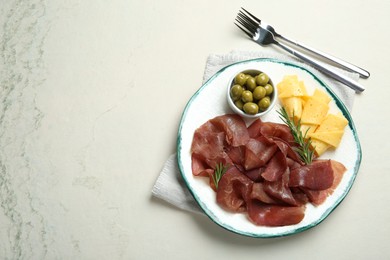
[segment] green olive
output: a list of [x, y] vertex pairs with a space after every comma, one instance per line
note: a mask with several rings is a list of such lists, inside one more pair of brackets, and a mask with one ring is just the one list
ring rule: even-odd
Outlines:
[[235, 106], [241, 110], [243, 109], [244, 103], [243, 104], [242, 100], [238, 100], [234, 102]]
[[257, 77], [256, 75], [256, 83], [261, 86], [265, 86], [269, 81], [269, 79], [268, 75], [264, 73], [260, 73]]
[[244, 90], [242, 93], [241, 100], [245, 103], [254, 101], [253, 100], [253, 96], [252, 92], [248, 90]]
[[252, 102], [248, 102], [244, 104], [243, 109], [245, 113], [253, 115], [258, 113], [259, 108], [258, 105]]
[[253, 91], [256, 87], [257, 86], [255, 78], [251, 76], [249, 76], [246, 82], [246, 86], [248, 90]]
[[243, 87], [241, 85], [235, 84], [237, 85], [233, 85], [230, 91], [230, 94], [233, 100], [234, 101], [239, 100], [241, 97], [243, 91]]
[[258, 102], [259, 109], [260, 111], [264, 111], [267, 110], [270, 105], [271, 102], [269, 97], [267, 96], [263, 98]]
[[272, 94], [273, 90], [273, 86], [269, 84], [266, 84], [264, 87], [266, 91], [266, 95], [268, 95]]
[[255, 100], [259, 100], [263, 98], [263, 96], [264, 98], [266, 94], [266, 90], [265, 87], [261, 86], [258, 86], [254, 89], [253, 93], [253, 97]]
[[247, 77], [244, 73], [240, 73], [238, 74], [237, 74], [234, 81], [235, 83], [240, 85], [242, 86], [246, 83]]

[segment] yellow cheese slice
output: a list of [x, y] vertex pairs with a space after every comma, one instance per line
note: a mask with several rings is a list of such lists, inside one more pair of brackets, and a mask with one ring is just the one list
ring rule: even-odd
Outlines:
[[316, 131], [319, 132], [323, 132], [339, 130], [344, 130], [345, 126], [349, 125], [348, 124], [348, 120], [343, 116], [342, 115], [328, 114], [321, 123], [321, 124]]
[[281, 82], [277, 84], [277, 88], [279, 95], [284, 92], [288, 89], [290, 84], [289, 81], [286, 80], [286, 76]]
[[340, 144], [344, 131], [342, 130], [336, 130], [338, 131], [319, 132], [316, 131], [316, 132], [309, 134], [309, 137], [312, 139], [316, 139], [324, 142], [334, 147], [336, 147]]
[[331, 99], [329, 95], [324, 91], [319, 89], [315, 89], [314, 93], [313, 93], [312, 97], [322, 102], [327, 104], [329, 103]]
[[317, 99], [311, 97], [306, 101], [302, 112], [301, 123], [304, 124], [310, 124], [319, 125], [325, 117], [327, 115], [329, 108], [328, 104], [322, 102]]
[[278, 93], [280, 94], [282, 93], [289, 88], [289, 86], [293, 84], [292, 82], [298, 81], [298, 79], [297, 75], [286, 75], [281, 82], [277, 84]]
[[279, 98], [294, 97], [292, 96], [299, 97], [305, 96], [308, 94], [305, 92], [306, 91], [302, 89], [300, 84], [290, 84], [288, 88], [286, 87], [284, 91], [279, 94]]
[[298, 121], [300, 117], [301, 119], [303, 105], [302, 104], [302, 100], [298, 97], [289, 97], [281, 99], [282, 104], [290, 118], [293, 118], [294, 116], [294, 120]]
[[308, 138], [310, 134], [315, 132], [317, 127], [318, 127], [318, 125], [308, 124], [301, 124], [301, 130], [303, 137], [306, 133], [306, 138]]
[[317, 156], [321, 156], [324, 152], [330, 148], [330, 145], [322, 141], [315, 139], [311, 139], [311, 146]]
[[303, 81], [299, 81], [297, 75], [292, 75], [294, 76], [285, 76], [283, 80], [277, 86], [278, 91], [279, 95], [279, 98], [283, 99], [281, 98], [293, 97], [293, 96], [297, 97], [308, 96], [307, 91]]
[[276, 85], [279, 95], [285, 91], [286, 88], [287, 90], [287, 86], [286, 82], [282, 81]]

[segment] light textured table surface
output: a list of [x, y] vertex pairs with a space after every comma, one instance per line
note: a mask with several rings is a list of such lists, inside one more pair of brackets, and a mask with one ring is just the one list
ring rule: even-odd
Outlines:
[[[272, 1], [177, 1], [142, 1], [32, 0], [28, 1], [0, 0], [0, 259], [284, 259], [299, 259], [303, 256], [308, 259], [389, 259], [390, 215], [389, 113], [390, 89], [389, 76], [390, 0]], [[220, 228], [206, 217], [182, 211], [151, 196], [151, 190], [165, 161], [175, 150], [178, 123], [186, 102], [201, 85], [206, 58], [211, 53], [225, 53], [235, 50], [258, 50], [262, 48], [249, 40], [234, 26], [233, 21], [240, 6], [244, 6], [276, 26], [280, 32], [368, 69], [371, 73], [369, 80], [360, 80], [367, 90], [356, 97], [352, 114], [362, 146], [363, 158], [358, 176], [350, 193], [338, 208], [319, 226], [297, 235], [275, 239], [254, 239], [237, 235]]]

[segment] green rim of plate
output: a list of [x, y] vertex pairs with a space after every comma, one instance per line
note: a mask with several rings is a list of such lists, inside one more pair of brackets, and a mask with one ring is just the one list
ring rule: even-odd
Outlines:
[[[294, 63], [270, 58], [259, 58], [255, 59], [247, 60], [234, 63], [223, 68], [218, 71], [197, 90], [187, 103], [187, 104], [182, 114], [178, 130], [177, 145], [177, 161], [181, 176], [184, 180], [189, 191], [205, 214], [216, 224], [227, 230], [240, 235], [256, 238], [266, 238], [281, 237], [296, 234], [317, 226], [333, 212], [344, 199], [352, 187], [358, 173], [362, 157], [362, 152], [360, 142], [351, 116], [345, 105], [329, 87], [313, 73], [309, 70]], [[323, 86], [335, 102], [337, 107], [341, 110], [343, 114], [349, 121], [349, 127], [352, 131], [357, 149], [357, 159], [355, 163], [352, 176], [345, 190], [332, 206], [327, 209], [317, 220], [307, 225], [283, 232], [275, 233], [265, 233], [247, 232], [239, 230], [225, 223], [221, 223], [218, 218], [197, 195], [192, 189], [185, 174], [181, 160], [181, 139], [182, 141], [181, 133], [184, 122], [186, 118], [188, 109], [199, 94], [206, 87], [225, 70], [239, 64], [251, 63], [253, 62], [267, 62], [276, 63], [300, 69], [308, 73], [322, 86]]]

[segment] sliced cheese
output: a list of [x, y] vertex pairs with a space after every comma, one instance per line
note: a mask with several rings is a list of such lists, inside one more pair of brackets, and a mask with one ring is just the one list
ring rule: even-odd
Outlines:
[[304, 84], [303, 81], [299, 81], [297, 75], [292, 75], [294, 76], [285, 76], [283, 80], [277, 86], [278, 91], [279, 95], [279, 98], [296, 97], [301, 97], [306, 96], [308, 95]]
[[329, 108], [328, 104], [325, 103], [317, 99], [311, 97], [306, 101], [302, 112], [301, 123], [304, 124], [310, 124], [319, 125], [325, 117], [327, 115]]
[[277, 84], [278, 93], [280, 94], [282, 93], [289, 88], [290, 85], [294, 83], [291, 83], [299, 80], [298, 79], [297, 75], [286, 75], [281, 82]]
[[348, 120], [340, 113], [336, 115], [334, 114], [328, 114], [329, 110], [329, 104], [332, 99], [325, 90], [315, 89], [313, 94], [309, 97], [304, 82], [299, 80], [297, 75], [286, 75], [283, 79], [277, 86], [280, 101], [282, 105], [286, 110], [287, 114], [296, 122], [300, 121], [302, 134], [311, 139], [311, 146], [317, 156], [321, 155], [330, 148], [336, 148], [340, 143], [344, 133], [344, 129], [348, 124]]
[[327, 104], [329, 103], [331, 99], [329, 95], [324, 91], [319, 89], [315, 89], [314, 93], [313, 93], [312, 97], [322, 102]]
[[303, 136], [305, 136], [305, 133], [307, 138], [310, 136], [308, 135], [315, 132], [317, 127], [318, 127], [317, 125], [309, 124], [301, 124], [301, 131]]
[[299, 118], [301, 118], [303, 106], [302, 101], [299, 97], [288, 97], [281, 99], [281, 101], [284, 108], [285, 108], [287, 113], [290, 118], [293, 118], [294, 116], [294, 120], [299, 120]]
[[342, 115], [328, 114], [321, 123], [321, 124], [316, 131], [321, 132], [333, 131], [338, 130], [344, 130], [345, 126], [349, 125], [348, 124], [348, 120], [343, 116]]
[[285, 90], [279, 94], [279, 98], [294, 97], [292, 96], [298, 97], [302, 97], [307, 95], [307, 93], [305, 93], [305, 89], [304, 91], [300, 86], [300, 84], [292, 84], [291, 86], [290, 84], [288, 88], [285, 88]]
[[312, 139], [316, 139], [326, 143], [334, 147], [336, 147], [340, 144], [344, 131], [342, 130], [338, 130], [334, 131], [320, 132], [317, 131], [308, 135]]
[[324, 152], [330, 148], [330, 145], [322, 141], [315, 139], [311, 139], [311, 146], [317, 156], [321, 156]]

